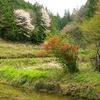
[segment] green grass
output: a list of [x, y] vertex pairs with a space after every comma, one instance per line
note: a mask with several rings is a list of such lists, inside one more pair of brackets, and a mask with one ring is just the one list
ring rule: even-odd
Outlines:
[[100, 73], [93, 70], [91, 67], [83, 69], [81, 68], [79, 72], [72, 74], [71, 74], [67, 72], [65, 73], [67, 74], [63, 74], [62, 70], [58, 67], [57, 69], [57, 67], [53, 68], [54, 67], [48, 66], [46, 65], [45, 67], [41, 65], [41, 67], [38, 63], [38, 66], [34, 68], [33, 67], [35, 66], [28, 68], [30, 69], [24, 68], [16, 68], [9, 66], [11, 67], [1, 67], [0, 70], [1, 77], [3, 77], [4, 74], [5, 78], [6, 78], [8, 77], [10, 81], [13, 77], [18, 76], [18, 77], [23, 76], [27, 76], [31, 78], [33, 77], [34, 78], [46, 77], [50, 76], [55, 73], [55, 74], [58, 73], [58, 69], [59, 70], [59, 74], [57, 74], [56, 78], [60, 80], [66, 79], [64, 80], [68, 81], [81, 82], [88, 82], [86, 83], [91, 82], [96, 83], [100, 83]]
[[96, 53], [96, 51], [89, 48], [87, 49], [80, 49], [79, 51], [79, 55], [78, 55], [81, 60], [84, 61], [89, 61], [91, 57], [92, 58], [95, 57]]
[[77, 72], [78, 73], [71, 74], [67, 72], [64, 74], [62, 69], [60, 65], [57, 64], [57, 62], [55, 62], [55, 58], [51, 57], [35, 58], [29, 58], [33, 56], [42, 49], [38, 46], [27, 43], [24, 44], [20, 43], [16, 43], [8, 42], [1, 40], [0, 41], [0, 58], [7, 58], [5, 59], [0, 59], [0, 82], [6, 83], [11, 85], [28, 88], [31, 89], [35, 88], [37, 89], [51, 91], [59, 92], [59, 91], [66, 95], [68, 94], [76, 96], [86, 97], [94, 99], [99, 98], [100, 98], [100, 73], [93, 70], [92, 65], [89, 58], [91, 57], [91, 55], [95, 53], [93, 50], [84, 50], [80, 49], [80, 51], [79, 58], [82, 60], [78, 61], [79, 70], [81, 71]]
[[100, 73], [98, 72], [96, 72], [90, 69], [86, 70], [87, 69], [83, 70], [84, 69], [81, 70], [77, 73], [73, 74], [75, 75], [71, 75], [67, 74], [66, 76], [68, 81], [69, 80], [70, 81], [71, 80], [75, 82], [81, 82], [85, 83], [86, 81], [86, 83], [90, 82], [95, 83], [100, 83]]
[[36, 68], [32, 68], [35, 66], [28, 68], [30, 69], [24, 68], [20, 68], [10, 67], [12, 66], [8, 67], [1, 67], [0, 70], [1, 78], [2, 78], [4, 74], [5, 78], [9, 77], [8, 78], [9, 80], [13, 80], [11, 79], [15, 77], [27, 76], [31, 78], [41, 78], [41, 77], [43, 78], [54, 75], [54, 73], [56, 74], [57, 72], [57, 77], [56, 75], [57, 80], [61, 80], [60, 81], [64, 79], [67, 81], [82, 82], [88, 82], [86, 83], [91, 82], [96, 83], [100, 83], [100, 73], [93, 70], [91, 67], [87, 68], [84, 69], [80, 68], [80, 71], [76, 73], [72, 74], [71, 74], [67, 72], [66, 73], [66, 74], [63, 73], [61, 68], [57, 67], [54, 67], [54, 68], [50, 66], [48, 66], [46, 65], [45, 67], [41, 65], [42, 66], [38, 65]]
[[[17, 75], [18, 77], [22, 77], [22, 76], [28, 76], [29, 78], [40, 78], [40, 77], [47, 77], [52, 74], [51, 73], [55, 73], [53, 71], [52, 72], [48, 70], [41, 71], [41, 70], [31, 70], [31, 69], [30, 70], [24, 70], [24, 69], [15, 69], [15, 68], [11, 68], [11, 67], [5, 67], [0, 69], [0, 71], [3, 75], [1, 77], [4, 75], [4, 77], [8, 77], [11, 80], [12, 78], [16, 77]], [[2, 72], [3, 72], [3, 73]]]
[[30, 70], [25, 69], [21, 69], [10, 67], [1, 67], [0, 70], [0, 82], [6, 83], [14, 86], [23, 87], [31, 89], [37, 89], [51, 91], [55, 91], [57, 92], [62, 91], [63, 94], [69, 94], [75, 96], [88, 97], [86, 98], [96, 99], [100, 98], [100, 73], [98, 72], [96, 72], [91, 69], [80, 69], [80, 71], [76, 73], [72, 74], [66, 72], [66, 74], [63, 73], [61, 69], [56, 68], [52, 70], [44, 68], [45, 69], [28, 69]]
[[49, 57], [51, 58], [45, 57], [47, 58], [20, 58], [6, 59], [0, 59], [0, 66], [1, 68], [7, 66], [9, 66], [13, 68], [22, 69], [28, 69], [26, 70], [31, 69], [52, 69], [52, 70], [56, 67], [58, 66], [56, 60], [55, 62], [55, 58]]
[[18, 87], [22, 87], [31, 89], [31, 90], [38, 87], [39, 85], [39, 88], [42, 84], [44, 86], [49, 82], [51, 81], [49, 80], [53, 80], [50, 82], [53, 82], [54, 78], [55, 77], [57, 76], [60, 71], [61, 70], [55, 69], [57, 70], [52, 70], [52, 71], [48, 69], [49, 70], [45, 70], [37, 69], [39, 70], [35, 69], [34, 70], [30, 69], [29, 70], [23, 69], [18, 69], [10, 67], [2, 67], [4, 68], [0, 68], [0, 82], [3, 83], [4, 83]]

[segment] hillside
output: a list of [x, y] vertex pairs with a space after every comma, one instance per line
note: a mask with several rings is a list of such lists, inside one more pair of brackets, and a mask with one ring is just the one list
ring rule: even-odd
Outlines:
[[3, 41], [5, 40], [0, 39], [0, 58], [20, 58], [31, 57], [35, 56], [35, 54], [40, 50], [38, 49], [39, 47], [34, 45], [30, 43], [20, 43], [8, 41]]
[[[66, 33], [71, 33], [72, 37], [73, 35], [74, 40], [80, 44], [83, 44], [79, 42], [82, 41], [83, 42], [84, 37], [80, 34], [82, 34], [81, 30], [77, 27], [77, 23], [79, 22], [83, 22], [81, 21], [86, 18], [92, 18], [95, 12], [97, 7], [96, 6], [96, 2], [97, 4], [98, 0], [88, 0], [86, 4], [84, 5], [79, 9], [73, 9], [73, 13], [71, 15], [69, 11], [70, 10], [65, 10], [64, 15], [63, 17], [60, 17], [59, 14], [55, 15], [52, 14], [48, 9], [43, 7], [43, 6], [38, 3], [36, 3], [33, 5], [28, 2], [26, 2], [23, 0], [2, 0], [4, 1], [0, 1], [0, 14], [1, 12], [0, 19], [0, 37], [7, 40], [8, 38], [8, 40], [24, 42], [27, 41], [34, 42], [32, 43], [38, 44], [42, 42], [48, 37], [48, 33], [52, 35], [54, 35], [57, 33], [63, 32]], [[78, 41], [79, 39], [80, 41]]]
[[[56, 93], [61, 96], [61, 100], [63, 95], [66, 97], [63, 97], [67, 100], [81, 100], [81, 98], [87, 100], [87, 99], [94, 100], [100, 100], [100, 0], [87, 0], [87, 3], [79, 9], [75, 9], [71, 15], [69, 10], [65, 10], [63, 18], [58, 15], [53, 15], [48, 9], [37, 3], [33, 5], [23, 0], [0, 0], [0, 87], [1, 91], [0, 92], [0, 100], [7, 100], [11, 98], [15, 98], [17, 100], [26, 98], [24, 99], [30, 100], [31, 96], [30, 92], [35, 91], [40, 91], [50, 93]], [[17, 88], [25, 89], [22, 94]], [[65, 98], [71, 95], [72, 99]], [[18, 93], [14, 92], [14, 95], [11, 90], [19, 92]], [[40, 99], [42, 98], [38, 96], [36, 100]], [[12, 89], [9, 85], [14, 86]], [[49, 99], [53, 100], [54, 97]], [[2, 88], [6, 86], [6, 89]]]
[[34, 43], [42, 42], [45, 38], [47, 33], [48, 28], [50, 25], [50, 20], [47, 10], [42, 7], [42, 6], [37, 3], [33, 5], [24, 1], [25, 0], [2, 0], [4, 1], [0, 1], [0, 13], [3, 13], [1, 14], [0, 15], [0, 37], [14, 41], [32, 41]]
[[[39, 46], [28, 43], [20, 43], [8, 41], [3, 41], [5, 40], [0, 39], [0, 79], [0, 83], [9, 84], [5, 86], [9, 87], [8, 86], [8, 85], [12, 85], [12, 86], [24, 88], [26, 91], [30, 90], [31, 92], [35, 90], [48, 92], [52, 93], [56, 93], [64, 95], [71, 95], [79, 98], [80, 97], [94, 99], [99, 99], [100, 97], [100, 92], [98, 88], [100, 87], [100, 76], [99, 72], [95, 72], [91, 66], [91, 62], [88, 59], [89, 55], [91, 55], [91, 50], [85, 51], [87, 50], [80, 50], [80, 55], [79, 55], [81, 59], [82, 60], [78, 61], [78, 67], [80, 70], [79, 72], [71, 74], [67, 72], [65, 73], [63, 73], [62, 66], [58, 63], [55, 61], [55, 57], [34, 57], [34, 53], [35, 54], [40, 51], [40, 47]], [[4, 90], [0, 87], [3, 91], [3, 92], [0, 91], [3, 94], [0, 94], [0, 96], [5, 95], [4, 94], [5, 92], [9, 99], [9, 90], [8, 92]], [[22, 94], [18, 94], [20, 99]], [[1, 98], [6, 97], [4, 96]], [[4, 86], [2, 85], [0, 85], [0, 86]], [[16, 99], [18, 97], [17, 95]], [[25, 94], [28, 95], [30, 94]]]

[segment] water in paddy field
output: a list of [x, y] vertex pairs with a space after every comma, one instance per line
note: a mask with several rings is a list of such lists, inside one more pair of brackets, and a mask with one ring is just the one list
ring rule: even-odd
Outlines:
[[0, 100], [82, 100], [84, 99], [70, 97], [66, 96], [61, 96], [54, 94], [43, 93], [39, 92], [31, 91], [25, 91], [21, 89], [16, 88], [11, 86], [0, 84]]

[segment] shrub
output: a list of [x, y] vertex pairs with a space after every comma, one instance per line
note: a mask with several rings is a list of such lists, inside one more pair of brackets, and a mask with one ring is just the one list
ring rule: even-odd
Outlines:
[[38, 57], [43, 57], [45, 53], [46, 52], [42, 51], [40, 52], [39, 52], [35, 55]]
[[64, 74], [65, 73], [66, 73], [68, 69], [68, 72], [73, 73], [78, 71], [77, 64], [78, 52], [79, 46], [75, 46], [68, 43], [64, 42], [62, 38], [50, 38], [47, 42], [47, 43], [42, 44], [43, 47], [45, 51], [46, 51], [53, 54], [57, 59], [57, 62], [58, 60], [63, 67]]

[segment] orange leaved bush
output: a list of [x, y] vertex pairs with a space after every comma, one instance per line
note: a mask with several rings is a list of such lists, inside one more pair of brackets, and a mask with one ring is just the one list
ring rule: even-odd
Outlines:
[[50, 44], [54, 44], [58, 42], [57, 41], [55, 38], [51, 38], [49, 41]]
[[79, 46], [75, 46], [70, 44], [63, 41], [63, 39], [60, 39], [60, 40], [57, 38], [50, 38], [47, 43], [42, 44], [42, 45], [44, 48], [44, 50], [48, 51], [48, 52], [53, 54], [57, 59], [57, 61], [59, 61], [63, 67], [64, 72], [66, 73], [68, 71], [71, 73], [77, 72], [78, 70], [77, 66], [78, 52]]
[[50, 49], [50, 45], [47, 43], [43, 44], [42, 45], [45, 51], [49, 51]]
[[40, 52], [39, 52], [35, 55], [38, 57], [43, 57], [45, 53], [46, 52], [42, 51]]

